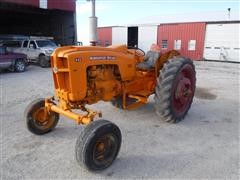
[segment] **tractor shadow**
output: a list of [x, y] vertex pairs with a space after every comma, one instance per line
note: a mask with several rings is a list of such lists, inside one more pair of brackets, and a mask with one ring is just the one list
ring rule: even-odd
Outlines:
[[205, 88], [201, 87], [197, 87], [195, 91], [195, 97], [199, 99], [213, 100], [217, 98], [217, 95], [210, 92], [210, 89]]
[[[113, 165], [109, 167], [109, 168], [102, 172], [101, 171], [102, 178], [108, 178], [110, 177], [116, 179], [129, 179], [135, 178], [133, 179], [153, 178], [157, 178], [166, 176], [166, 177], [170, 178], [168, 173], [166, 172], [170, 172], [173, 176], [179, 174], [177, 175], [181, 174], [181, 171], [186, 167], [189, 162], [185, 159], [183, 157], [181, 158], [176, 154], [173, 154], [169, 155], [154, 156], [148, 155], [131, 155], [117, 158]], [[180, 164], [182, 164], [181, 168], [175, 168]]]
[[131, 111], [137, 113], [135, 112], [140, 113], [155, 113], [155, 111], [154, 102], [150, 101], [146, 104], [141, 106], [141, 107], [131, 110], [127, 110], [127, 111]]

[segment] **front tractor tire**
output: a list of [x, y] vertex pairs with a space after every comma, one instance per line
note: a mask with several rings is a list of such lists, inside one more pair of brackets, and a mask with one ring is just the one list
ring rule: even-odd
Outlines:
[[58, 122], [59, 118], [59, 114], [54, 112], [45, 112], [45, 99], [41, 98], [33, 101], [29, 104], [25, 110], [24, 115], [24, 116], [28, 130], [32, 133], [37, 135], [41, 135], [45, 134], [49, 132], [55, 128]]
[[171, 123], [176, 123], [180, 121], [184, 118], [188, 111], [192, 103], [194, 95], [196, 84], [196, 77], [195, 68], [193, 62], [189, 59], [179, 57], [168, 60], [165, 64], [164, 67], [161, 69], [160, 74], [157, 80], [157, 83], [155, 91], [155, 98], [154, 96], [156, 113], [161, 116], [164, 121]]
[[87, 125], [78, 138], [76, 143], [75, 150], [76, 159], [78, 163], [81, 167], [85, 168], [90, 171], [97, 171], [105, 169], [111, 165], [116, 158], [120, 149], [121, 145], [121, 132], [119, 128], [114, 124], [109, 121], [105, 120], [99, 120], [91, 122], [89, 125]]

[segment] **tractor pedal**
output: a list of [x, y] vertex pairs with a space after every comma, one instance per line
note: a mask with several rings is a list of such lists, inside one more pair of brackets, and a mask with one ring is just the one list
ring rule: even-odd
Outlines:
[[130, 98], [138, 100], [126, 106], [126, 109], [131, 110], [139, 107], [147, 103], [147, 97], [138, 96], [134, 95], [128, 95], [129, 99]]
[[130, 110], [135, 109], [145, 104], [147, 104], [140, 101], [138, 101], [136, 102], [131, 104], [126, 107], [127, 110]]

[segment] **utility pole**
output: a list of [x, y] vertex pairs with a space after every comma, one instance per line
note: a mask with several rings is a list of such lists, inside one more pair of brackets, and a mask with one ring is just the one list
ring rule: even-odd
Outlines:
[[88, 0], [86, 1], [91, 1], [91, 5], [92, 13], [91, 17], [89, 17], [89, 37], [90, 43], [92, 46], [96, 46], [97, 42], [97, 17], [95, 15], [96, 8], [95, 7], [95, 1], [97, 0]]
[[226, 9], [228, 10], [228, 18], [229, 22], [231, 19], [231, 13], [230, 15], [231, 11], [231, 8]]

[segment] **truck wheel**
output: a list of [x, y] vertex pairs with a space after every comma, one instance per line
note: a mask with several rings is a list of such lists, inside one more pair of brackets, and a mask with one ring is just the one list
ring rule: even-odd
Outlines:
[[194, 95], [196, 83], [196, 77], [195, 68], [193, 62], [189, 59], [182, 58], [178, 57], [179, 58], [170, 59], [164, 66], [160, 72], [160, 74], [157, 80], [157, 84], [155, 90], [155, 98], [154, 96], [156, 113], [162, 117], [166, 122], [175, 123], [180, 121], [184, 118], [188, 111], [192, 103]]
[[114, 124], [106, 120], [96, 120], [98, 121], [94, 121], [88, 125], [80, 135], [77, 140], [75, 150], [76, 159], [78, 163], [80, 166], [85, 168], [90, 171], [93, 171], [102, 170], [110, 166], [116, 158], [120, 149], [121, 143], [121, 132], [119, 128]]
[[19, 59], [15, 61], [14, 70], [17, 72], [24, 72], [26, 68], [26, 65], [24, 61], [20, 59]]
[[43, 68], [50, 67], [50, 63], [48, 57], [47, 57], [44, 55], [40, 55], [39, 58], [39, 65]]
[[59, 118], [59, 114], [54, 112], [46, 113], [46, 116], [45, 113], [45, 99], [41, 98], [33, 101], [29, 104], [25, 110], [24, 115], [24, 116], [28, 130], [34, 134], [39, 135], [45, 134], [49, 132], [55, 128], [58, 122]]

